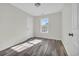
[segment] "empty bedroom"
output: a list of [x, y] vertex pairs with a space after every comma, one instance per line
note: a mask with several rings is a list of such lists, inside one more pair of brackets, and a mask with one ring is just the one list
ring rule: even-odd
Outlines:
[[79, 46], [78, 33], [79, 32], [78, 29], [79, 23], [78, 19], [79, 11], [79, 4], [77, 3], [0, 3], [0, 56], [79, 56], [79, 48], [78, 44]]

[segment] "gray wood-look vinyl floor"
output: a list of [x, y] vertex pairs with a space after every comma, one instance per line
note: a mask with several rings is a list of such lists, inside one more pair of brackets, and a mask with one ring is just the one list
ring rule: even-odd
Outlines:
[[[10, 48], [0, 52], [0, 55], [5, 56], [67, 56], [67, 54], [63, 45], [61, 41], [60, 40], [56, 40], [44, 39], [38, 39], [43, 41], [42, 42], [31, 47], [22, 51], [23, 52], [19, 52], [19, 53], [15, 51]], [[32, 40], [34, 40], [33, 38]], [[27, 40], [27, 42], [28, 42], [28, 41]]]

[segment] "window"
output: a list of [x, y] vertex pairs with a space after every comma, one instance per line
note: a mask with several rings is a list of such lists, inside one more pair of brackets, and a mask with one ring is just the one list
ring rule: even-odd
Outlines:
[[42, 20], [41, 18], [40, 25], [40, 32], [43, 33], [48, 33], [48, 18], [43, 18]]

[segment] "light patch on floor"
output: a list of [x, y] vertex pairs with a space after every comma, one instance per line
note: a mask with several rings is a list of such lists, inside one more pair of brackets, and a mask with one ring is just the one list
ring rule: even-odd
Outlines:
[[36, 44], [40, 43], [41, 41], [42, 43], [42, 40], [36, 39], [35, 40], [29, 41], [29, 43]]
[[35, 45], [42, 42], [42, 40], [34, 39], [36, 40], [34, 40], [27, 42], [24, 43], [13, 47], [11, 49], [17, 52], [21, 52], [22, 51]]

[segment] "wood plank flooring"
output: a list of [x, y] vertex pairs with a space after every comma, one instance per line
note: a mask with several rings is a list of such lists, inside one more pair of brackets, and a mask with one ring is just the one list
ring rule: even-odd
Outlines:
[[[65, 49], [61, 41], [59, 40], [43, 39], [38, 39], [37, 37], [38, 40], [42, 40], [42, 42], [31, 47], [22, 51], [23, 52], [17, 52], [13, 50], [10, 48], [7, 49], [0, 52], [0, 55], [3, 56], [67, 56], [66, 50]], [[36, 39], [32, 39], [30, 40], [34, 40]], [[30, 41], [29, 39], [27, 42]]]

